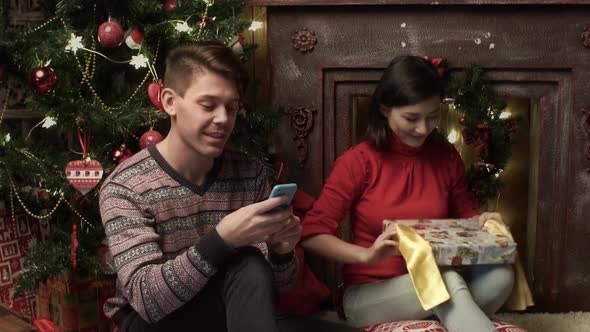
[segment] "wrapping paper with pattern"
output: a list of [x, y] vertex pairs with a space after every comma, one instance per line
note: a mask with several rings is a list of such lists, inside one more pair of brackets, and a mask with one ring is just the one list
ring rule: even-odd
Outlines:
[[470, 219], [419, 219], [414, 220], [383, 220], [383, 231], [397, 224], [403, 224], [414, 228], [417, 233], [430, 243], [438, 266], [478, 265], [483, 264], [507, 264], [514, 263], [517, 255], [517, 246], [515, 242], [507, 238], [494, 235], [477, 228], [477, 221]]

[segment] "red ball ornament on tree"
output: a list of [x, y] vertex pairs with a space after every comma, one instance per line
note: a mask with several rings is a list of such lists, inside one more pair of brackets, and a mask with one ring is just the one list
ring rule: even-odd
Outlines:
[[460, 117], [459, 119], [459, 123], [462, 125], [464, 125], [466, 120], [465, 121], [465, 117]]
[[161, 79], [157, 82], [151, 82], [148, 86], [148, 96], [153, 105], [160, 111], [164, 113], [165, 113], [160, 94], [163, 87], [163, 84]]
[[124, 38], [124, 33], [123, 29], [120, 24], [115, 21], [110, 21], [102, 23], [99, 27], [98, 32], [98, 39], [102, 46], [106, 48], [114, 48], [119, 46], [123, 42]]
[[123, 144], [120, 147], [113, 151], [111, 158], [116, 164], [120, 164], [121, 163], [133, 155], [132, 151], [129, 149]]
[[37, 93], [49, 93], [53, 91], [58, 81], [57, 77], [55, 73], [51, 68], [47, 67], [39, 67], [32, 71], [29, 77], [29, 82], [33, 90]]
[[232, 41], [231, 40], [230, 46], [232, 49], [233, 53], [239, 56], [241, 56], [244, 52], [245, 39], [243, 35], [239, 33], [238, 34]]
[[139, 49], [141, 46], [144, 36], [144, 34], [141, 28], [136, 27], [132, 29], [131, 30], [125, 40], [125, 43], [129, 48], [134, 49]]
[[157, 144], [163, 140], [163, 136], [158, 132], [154, 130], [149, 130], [142, 135], [139, 140], [140, 148], [143, 149], [151, 145]]
[[1, 84], [4, 80], [4, 65], [2, 64], [0, 64], [0, 82]]
[[164, 11], [169, 12], [170, 12], [174, 10], [178, 7], [179, 3], [179, 1], [177, 0], [165, 0], [163, 6]]

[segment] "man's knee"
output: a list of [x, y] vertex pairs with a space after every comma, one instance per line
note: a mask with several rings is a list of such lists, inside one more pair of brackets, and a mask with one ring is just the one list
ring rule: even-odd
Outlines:
[[266, 288], [272, 286], [272, 272], [268, 263], [265, 258], [259, 250], [255, 248], [246, 248], [241, 250], [227, 268], [225, 278], [226, 287], [230, 284], [238, 283], [245, 287], [259, 288], [262, 287]]

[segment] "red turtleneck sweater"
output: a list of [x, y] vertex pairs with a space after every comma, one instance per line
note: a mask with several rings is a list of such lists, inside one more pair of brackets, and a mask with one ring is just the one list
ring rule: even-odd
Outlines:
[[[303, 239], [318, 234], [335, 234], [340, 223], [349, 211], [354, 238], [353, 243], [363, 247], [370, 247], [382, 231], [382, 223], [384, 219], [430, 219], [471, 217], [478, 214], [477, 201], [468, 188], [463, 161], [453, 146], [446, 142], [436, 142], [432, 137], [423, 145], [417, 148], [406, 145], [393, 134], [390, 147], [386, 152], [378, 152], [368, 141], [354, 146], [337, 159], [331, 174], [325, 184], [319, 198], [303, 220]], [[385, 260], [371, 264], [350, 264], [343, 266], [344, 282], [349, 285], [374, 282], [408, 273], [402, 256], [395, 256]]]

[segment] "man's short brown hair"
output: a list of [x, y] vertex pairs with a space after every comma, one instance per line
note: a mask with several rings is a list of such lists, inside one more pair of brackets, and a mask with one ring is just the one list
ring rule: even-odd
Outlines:
[[207, 71], [217, 74], [235, 83], [237, 89], [241, 98], [247, 87], [249, 78], [246, 70], [240, 59], [235, 55], [231, 49], [224, 44], [218, 41], [202, 41], [200, 42], [189, 43], [180, 45], [171, 50], [166, 59], [166, 68], [164, 82], [164, 86], [173, 90], [183, 97], [195, 74], [201, 74]]

